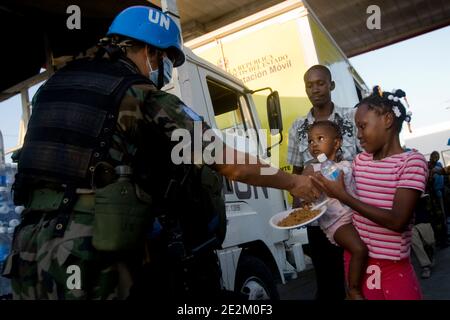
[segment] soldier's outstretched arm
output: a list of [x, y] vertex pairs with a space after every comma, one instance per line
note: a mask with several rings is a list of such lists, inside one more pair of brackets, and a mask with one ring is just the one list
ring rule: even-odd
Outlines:
[[[238, 151], [226, 145], [224, 152], [224, 161], [221, 164], [217, 163], [213, 165], [213, 168], [229, 179], [253, 185], [269, 187], [287, 190], [294, 196], [299, 197], [309, 202], [315, 201], [319, 197], [320, 192], [312, 183], [310, 177], [290, 174], [275, 168], [257, 158], [252, 155]], [[231, 153], [235, 155], [226, 159], [225, 155]], [[230, 158], [233, 160], [230, 164]]]

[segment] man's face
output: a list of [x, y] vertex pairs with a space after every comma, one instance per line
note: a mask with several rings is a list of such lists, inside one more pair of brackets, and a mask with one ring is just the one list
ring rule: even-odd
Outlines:
[[331, 92], [334, 88], [334, 82], [332, 82], [326, 72], [320, 69], [312, 69], [307, 72], [304, 77], [305, 84], [305, 88], [307, 95], [313, 106], [317, 106], [319, 107], [331, 102]]

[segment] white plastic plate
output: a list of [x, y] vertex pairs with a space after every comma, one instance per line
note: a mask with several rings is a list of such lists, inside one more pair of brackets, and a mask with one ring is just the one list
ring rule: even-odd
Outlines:
[[320, 213], [318, 215], [311, 219], [299, 224], [286, 227], [282, 227], [277, 225], [280, 221], [286, 217], [292, 212], [299, 209], [300, 208], [296, 208], [288, 210], [278, 213], [271, 218], [269, 222], [271, 226], [277, 229], [286, 229], [284, 230], [290, 229], [301, 228], [299, 227], [305, 226], [313, 222], [318, 219], [326, 212], [327, 208], [324, 204], [327, 202], [324, 202], [320, 207], [316, 206], [311, 209], [312, 210], [320, 209]]
[[328, 202], [331, 199], [327, 197], [325, 200], [317, 204], [313, 204], [313, 208], [312, 206], [311, 210], [315, 210], [320, 208]]

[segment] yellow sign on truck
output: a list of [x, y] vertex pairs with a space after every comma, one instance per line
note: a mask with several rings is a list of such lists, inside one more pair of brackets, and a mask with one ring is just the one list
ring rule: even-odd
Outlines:
[[[281, 103], [281, 111], [283, 119], [283, 136], [288, 138], [288, 131], [295, 119], [301, 116], [305, 116], [311, 107], [305, 91], [303, 76], [306, 70], [313, 65], [320, 64], [328, 66], [336, 83], [336, 87], [332, 94], [333, 102], [342, 107], [353, 107], [368, 90], [362, 79], [353, 68], [345, 55], [311, 11], [299, 0], [289, 0], [226, 26], [185, 43], [189, 47], [198, 55], [208, 61], [220, 67], [240, 79], [251, 89], [258, 89], [264, 87], [271, 87], [279, 92]], [[291, 167], [287, 162], [287, 139], [279, 147], [279, 154], [273, 159], [279, 159], [279, 163], [272, 163], [287, 171], [291, 171]], [[266, 105], [265, 96], [260, 93], [254, 97], [259, 114], [267, 114], [264, 109]], [[269, 128], [266, 118], [261, 117], [262, 128]]]

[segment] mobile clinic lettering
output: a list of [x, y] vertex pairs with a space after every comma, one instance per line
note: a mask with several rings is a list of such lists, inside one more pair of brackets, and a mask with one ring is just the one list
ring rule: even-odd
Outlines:
[[236, 77], [241, 79], [245, 83], [265, 77], [275, 73], [285, 71], [292, 68], [292, 62], [288, 54], [285, 54], [280, 56], [268, 55], [263, 56], [258, 58], [251, 61], [246, 62], [231, 68], [228, 71]]

